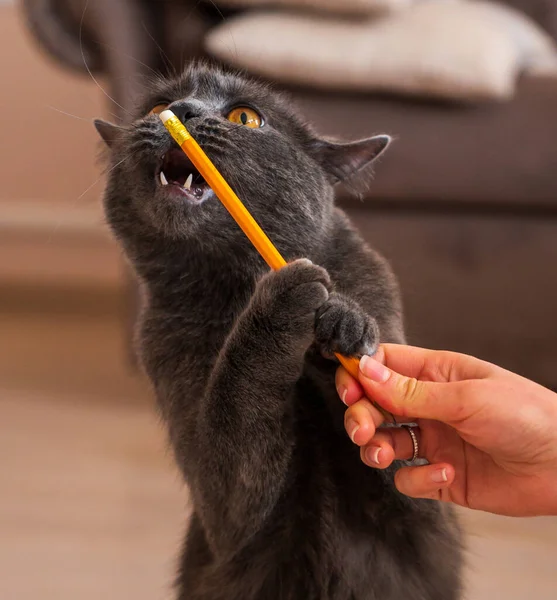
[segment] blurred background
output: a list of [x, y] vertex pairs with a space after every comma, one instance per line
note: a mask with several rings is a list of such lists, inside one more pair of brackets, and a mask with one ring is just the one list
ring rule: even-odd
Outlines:
[[[339, 190], [339, 203], [347, 210], [369, 242], [389, 258], [402, 283], [409, 342], [472, 353], [557, 389], [557, 58], [557, 4], [543, 0], [511, 0], [502, 4], [454, 0], [222, 0], [0, 0], [1, 123], [3, 132], [0, 203], [0, 599], [170, 598], [175, 558], [187, 518], [187, 496], [170, 458], [148, 386], [134, 364], [130, 338], [136, 311], [136, 286], [103, 222], [100, 202], [104, 181], [92, 119], [97, 116], [124, 122], [147, 74], [178, 69], [195, 57], [208, 57], [268, 79], [291, 92], [307, 117], [324, 134], [350, 139], [389, 132], [397, 139], [379, 165], [371, 192], [361, 201]], [[557, 520], [549, 519], [513, 520], [461, 511], [468, 538], [467, 598], [556, 598]]]

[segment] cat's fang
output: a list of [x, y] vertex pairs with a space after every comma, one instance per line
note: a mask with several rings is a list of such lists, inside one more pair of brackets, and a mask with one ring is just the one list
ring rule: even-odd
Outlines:
[[165, 176], [163, 171], [160, 171], [160, 180], [162, 185], [164, 186], [168, 185], [168, 180], [167, 182], [166, 176]]
[[184, 184], [184, 186], [188, 191], [189, 189], [190, 191], [193, 180], [193, 173], [190, 173]]

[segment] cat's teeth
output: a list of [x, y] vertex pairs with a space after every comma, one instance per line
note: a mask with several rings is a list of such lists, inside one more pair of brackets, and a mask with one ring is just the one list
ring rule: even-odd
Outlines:
[[160, 174], [160, 180], [162, 185], [164, 186], [168, 185], [168, 180], [167, 182], [166, 176], [165, 176], [163, 171], [161, 171]]
[[188, 191], [189, 189], [190, 191], [193, 180], [193, 175], [191, 172], [184, 184], [184, 186]]

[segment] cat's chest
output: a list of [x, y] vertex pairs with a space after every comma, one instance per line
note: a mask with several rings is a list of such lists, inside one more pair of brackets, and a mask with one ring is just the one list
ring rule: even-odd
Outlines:
[[[378, 554], [396, 559], [395, 550], [382, 533], [385, 529], [377, 525], [381, 518], [380, 498], [389, 497], [389, 484], [381, 474], [366, 467], [360, 461], [358, 449], [336, 437], [330, 438], [325, 442], [326, 431], [320, 432], [317, 427], [297, 448], [294, 459], [297, 463], [298, 470], [287, 492], [289, 498], [278, 518], [282, 523], [284, 545], [280, 555], [293, 557], [293, 562], [307, 564], [306, 572], [312, 574], [315, 597], [347, 600], [354, 598], [366, 598], [371, 585], [369, 565], [376, 562]], [[375, 579], [381, 579], [382, 575], [374, 574]]]
[[346, 532], [352, 531], [359, 533], [363, 527], [376, 524], [376, 519], [381, 518], [379, 511], [386, 497], [396, 494], [391, 471], [380, 471], [368, 468], [361, 460], [360, 448], [352, 443], [344, 429], [344, 415], [346, 408], [339, 399], [332, 381], [324, 379], [321, 385], [305, 382], [301, 383], [297, 391], [295, 417], [295, 447], [292, 466], [292, 474], [296, 481], [293, 486], [298, 492], [295, 497], [302, 511], [312, 512], [313, 518], [326, 522], [331, 531], [339, 528]]
[[344, 429], [344, 415], [346, 408], [339, 399], [333, 387], [325, 392], [314, 385], [300, 385], [297, 391], [295, 415], [295, 447], [293, 452], [291, 474], [295, 500], [301, 508], [301, 514], [311, 514], [310, 519], [319, 520], [332, 530], [338, 527], [345, 531], [359, 532], [364, 524], [376, 520], [375, 506], [380, 506], [385, 497], [395, 492], [391, 473], [370, 469], [361, 461], [360, 448], [352, 443]]

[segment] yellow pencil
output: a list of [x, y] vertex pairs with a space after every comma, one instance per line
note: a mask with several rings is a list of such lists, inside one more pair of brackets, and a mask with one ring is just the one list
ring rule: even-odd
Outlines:
[[[287, 264], [284, 259], [216, 168], [179, 119], [168, 109], [159, 114], [161, 120], [174, 139], [191, 161], [208, 184], [267, 263], [274, 270], [278, 270]], [[338, 359], [344, 367], [353, 377], [358, 378], [359, 362], [355, 357], [346, 357], [336, 354]]]

